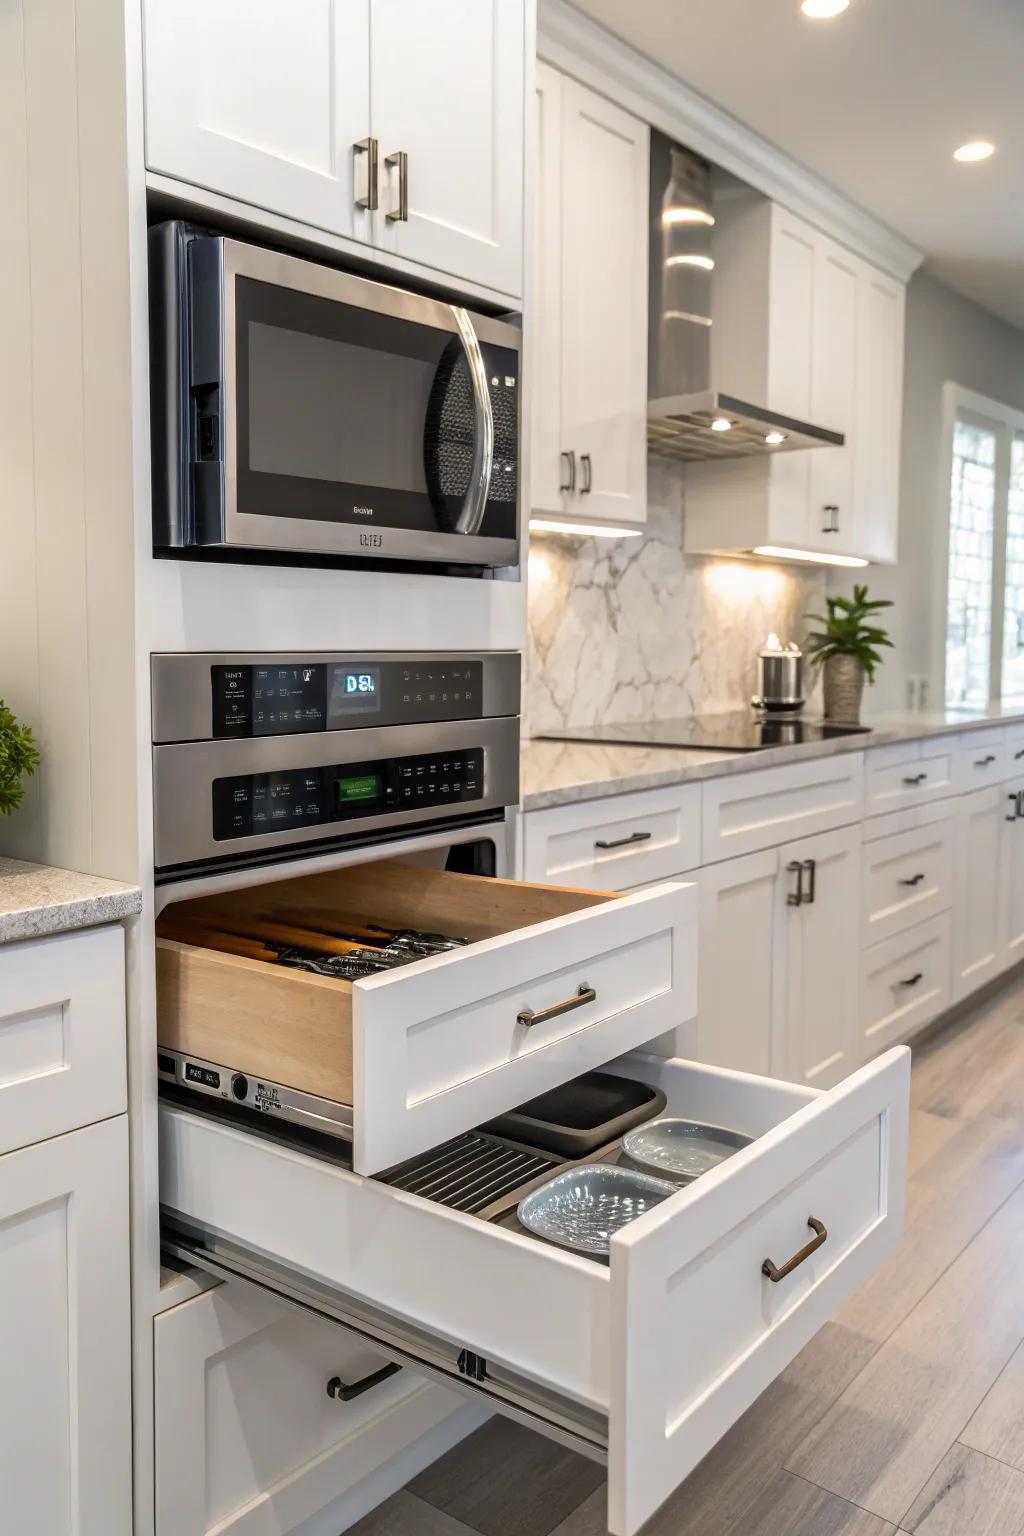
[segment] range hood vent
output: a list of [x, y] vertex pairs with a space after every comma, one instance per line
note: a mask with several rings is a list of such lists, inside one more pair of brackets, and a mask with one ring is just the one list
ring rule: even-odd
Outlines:
[[[783, 416], [756, 402], [760, 386], [755, 369], [736, 364], [735, 341], [748, 328], [767, 329], [767, 314], [759, 313], [748, 289], [756, 256], [746, 251], [742, 270], [743, 290], [738, 292], [736, 277], [720, 288], [721, 272], [716, 279], [716, 225], [738, 190], [744, 196], [758, 195], [657, 131], [652, 129], [650, 163], [649, 331], [648, 336], [648, 445], [651, 453], [683, 463], [753, 457], [800, 449], [843, 446], [843, 434]], [[713, 300], [729, 310], [715, 324]], [[733, 338], [734, 348], [721, 344], [723, 330]], [[767, 294], [767, 249], [764, 274]], [[736, 273], [736, 260], [726, 265]]]
[[[802, 423], [713, 389], [662, 398], [649, 402], [647, 435], [649, 450], [659, 456], [681, 462], [734, 459], [825, 446], [843, 446], [844, 434]], [[714, 422], [729, 422], [729, 429], [715, 429]]]

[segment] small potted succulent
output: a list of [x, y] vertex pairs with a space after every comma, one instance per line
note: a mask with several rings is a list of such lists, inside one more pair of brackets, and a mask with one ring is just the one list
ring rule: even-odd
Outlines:
[[24, 793], [24, 778], [33, 774], [39, 762], [40, 755], [30, 728], [21, 725], [6, 704], [0, 698], [0, 814], [9, 816], [19, 807]]
[[807, 648], [814, 663], [822, 668], [824, 680], [824, 717], [837, 723], [859, 725], [865, 677], [873, 684], [876, 669], [882, 659], [878, 647], [891, 647], [892, 643], [886, 631], [878, 626], [874, 617], [878, 612], [893, 605], [890, 600], [869, 600], [866, 585], [855, 585], [852, 598], [826, 597], [827, 615], [807, 614], [807, 619], [823, 627], [808, 634]]

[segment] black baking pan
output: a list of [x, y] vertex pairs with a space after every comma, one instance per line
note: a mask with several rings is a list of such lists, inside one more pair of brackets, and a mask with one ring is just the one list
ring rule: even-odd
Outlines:
[[597, 1149], [625, 1135], [631, 1129], [663, 1112], [667, 1102], [664, 1092], [641, 1082], [594, 1070], [529, 1101], [487, 1123], [481, 1130], [574, 1159], [585, 1157]]

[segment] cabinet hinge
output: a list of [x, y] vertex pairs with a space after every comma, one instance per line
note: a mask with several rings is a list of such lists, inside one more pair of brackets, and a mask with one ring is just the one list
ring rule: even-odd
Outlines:
[[459, 1354], [457, 1364], [460, 1375], [481, 1383], [487, 1379], [487, 1363], [485, 1358], [470, 1350], [463, 1348]]

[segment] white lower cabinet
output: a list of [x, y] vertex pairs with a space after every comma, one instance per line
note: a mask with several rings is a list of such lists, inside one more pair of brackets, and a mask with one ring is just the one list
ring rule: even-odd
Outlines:
[[23, 1536], [131, 1536], [132, 1498], [127, 1122], [121, 1115], [0, 1157], [0, 1358], [4, 1377], [0, 1400], [0, 1528]]
[[768, 1075], [772, 1071], [772, 1021], [774, 986], [783, 959], [777, 943], [779, 868], [777, 850], [771, 849], [706, 867], [695, 874], [698, 890], [698, 1006], [696, 1032], [696, 1056], [702, 1063]]
[[910, 1053], [897, 1049], [828, 1092], [652, 1056], [624, 1057], [614, 1068], [664, 1089], [669, 1113], [732, 1126], [755, 1138], [749, 1146], [613, 1236], [609, 1264], [601, 1264], [533, 1239], [514, 1223], [487, 1222], [351, 1172], [344, 1162], [171, 1104], [161, 1108], [161, 1192], [171, 1240], [213, 1271], [244, 1278], [377, 1340], [382, 1352], [439, 1373], [464, 1392], [608, 1461], [608, 1527], [614, 1536], [632, 1536], [900, 1238], [903, 1221]]
[[785, 876], [782, 986], [777, 992], [773, 1070], [777, 1075], [821, 1087], [837, 1082], [858, 1063], [857, 1018], [857, 961], [856, 938], [859, 914], [861, 849], [859, 827], [846, 827], [786, 845], [778, 850], [780, 874]]
[[1000, 903], [1004, 924], [1004, 963], [1011, 966], [1024, 957], [1024, 778], [1018, 778], [1005, 784], [1003, 841], [1001, 863], [1001, 896]]
[[461, 1397], [390, 1361], [333, 1323], [310, 1315], [253, 1286], [234, 1281], [189, 1300], [157, 1317], [154, 1324], [156, 1431], [156, 1536], [257, 1536], [288, 1532], [318, 1513], [461, 1406]]
[[946, 912], [865, 949], [861, 958], [860, 1001], [860, 1055], [865, 1058], [916, 1033], [951, 1005], [951, 913]]
[[997, 783], [961, 796], [956, 804], [956, 879], [953, 946], [953, 999], [957, 1002], [997, 975], [1005, 963], [1005, 922], [1001, 899], [1001, 856], [1008, 816], [1012, 814], [1005, 785]]

